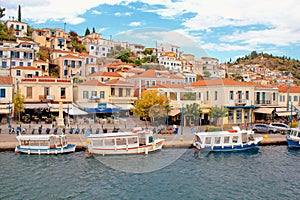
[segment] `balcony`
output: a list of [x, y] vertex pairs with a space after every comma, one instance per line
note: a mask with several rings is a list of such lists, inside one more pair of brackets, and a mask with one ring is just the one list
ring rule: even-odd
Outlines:
[[247, 101], [246, 103], [246, 99], [235, 99], [235, 102], [234, 100], [235, 105], [246, 105]]
[[255, 103], [257, 105], [270, 105], [271, 104], [271, 100], [256, 100]]
[[39, 95], [39, 101], [44, 102], [52, 102], [54, 99], [54, 95]]

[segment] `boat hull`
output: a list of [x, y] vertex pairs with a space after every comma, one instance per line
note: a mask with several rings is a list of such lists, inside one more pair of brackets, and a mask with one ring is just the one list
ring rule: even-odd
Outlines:
[[259, 143], [255, 144], [253, 143], [251, 144], [236, 145], [220, 146], [206, 146], [203, 148], [196, 144], [194, 144], [195, 148], [199, 149], [197, 150], [206, 151], [223, 152], [241, 151], [252, 150], [258, 150]]
[[288, 145], [289, 148], [300, 148], [300, 138], [298, 137], [292, 137], [289, 135], [287, 136], [286, 137], [286, 138]]
[[136, 154], [149, 154], [147, 153], [158, 151], [162, 149], [164, 143], [164, 139], [158, 139], [160, 140], [156, 140], [152, 143], [147, 145], [128, 147], [115, 147], [117, 148], [111, 147], [107, 148], [101, 147], [94, 147], [88, 146], [88, 152], [92, 154], [109, 155], [117, 155]]
[[44, 154], [48, 155], [53, 154], [63, 154], [75, 152], [76, 146], [76, 144], [68, 144], [67, 146], [60, 148], [42, 148], [22, 147], [19, 145], [16, 146], [15, 151], [16, 153], [33, 154], [41, 155]]

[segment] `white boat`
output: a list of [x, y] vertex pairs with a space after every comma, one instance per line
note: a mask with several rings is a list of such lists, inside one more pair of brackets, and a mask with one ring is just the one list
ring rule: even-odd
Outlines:
[[54, 134], [48, 135], [49, 134], [45, 135], [20, 135], [16, 137], [18, 141], [18, 144], [15, 149], [15, 152], [19, 153], [34, 154], [59, 154], [75, 152], [76, 146], [76, 144], [68, 144], [66, 139], [66, 135], [52, 135]]
[[201, 132], [195, 133], [194, 146], [196, 149], [206, 151], [240, 151], [252, 149], [256, 149], [260, 143], [262, 141], [263, 137], [257, 137], [255, 136], [253, 131], [249, 130], [241, 130], [237, 127], [233, 127], [233, 129], [228, 131], [205, 132]]
[[289, 148], [300, 148], [300, 129], [292, 128], [289, 135], [286, 136], [286, 138], [288, 145]]
[[149, 152], [153, 152], [162, 149], [165, 139], [155, 139], [153, 136], [153, 132], [148, 130], [137, 130], [139, 131], [129, 132], [106, 133], [96, 134], [90, 134], [87, 141], [88, 145], [88, 153], [91, 154], [111, 155], [130, 154], [148, 154]]

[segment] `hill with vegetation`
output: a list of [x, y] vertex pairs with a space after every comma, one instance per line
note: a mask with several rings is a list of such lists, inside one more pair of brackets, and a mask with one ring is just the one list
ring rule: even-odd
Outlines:
[[269, 68], [271, 70], [277, 70], [281, 71], [284, 75], [289, 75], [290, 72], [299, 84], [300, 80], [300, 61], [296, 59], [293, 59], [289, 57], [285, 56], [274, 56], [274, 55], [261, 52], [262, 53], [257, 53], [256, 51], [252, 51], [249, 55], [245, 55], [244, 57], [238, 58], [234, 61], [230, 61], [228, 64], [229, 66], [236, 65], [245, 65], [243, 66], [250, 65], [258, 65], [261, 67]]

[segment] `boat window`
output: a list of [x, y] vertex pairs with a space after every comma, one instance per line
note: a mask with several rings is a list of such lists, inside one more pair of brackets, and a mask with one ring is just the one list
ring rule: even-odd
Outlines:
[[42, 146], [48, 146], [48, 141], [46, 140], [41, 140], [43, 141], [39, 141], [39, 145]]
[[211, 144], [211, 137], [206, 137], [205, 140], [205, 144]]
[[233, 143], [237, 143], [238, 141], [238, 136], [233, 136], [232, 139]]
[[138, 143], [138, 141], [137, 137], [132, 137], [134, 138], [128, 138], [128, 144], [133, 144]]
[[27, 140], [22, 140], [21, 142], [22, 143], [20, 144], [24, 146], [29, 145], [29, 141]]
[[119, 145], [126, 145], [126, 138], [116, 138], [116, 144]]
[[93, 146], [103, 146], [103, 139], [96, 139], [98, 140], [93, 140]]
[[31, 140], [30, 142], [30, 146], [39, 146], [39, 141], [37, 140]]
[[224, 140], [223, 143], [229, 143], [229, 138], [231, 137], [227, 136], [224, 136]]
[[215, 137], [215, 144], [220, 144], [221, 142], [221, 137]]
[[[104, 147], [105, 146], [114, 146], [115, 144], [114, 139], [105, 139]], [[101, 146], [101, 145], [100, 144], [100, 146]]]

